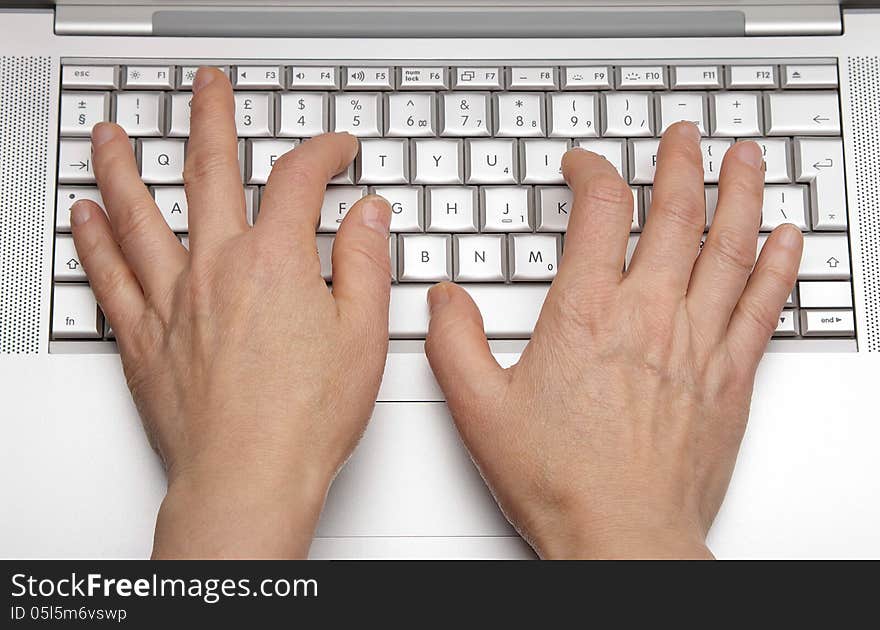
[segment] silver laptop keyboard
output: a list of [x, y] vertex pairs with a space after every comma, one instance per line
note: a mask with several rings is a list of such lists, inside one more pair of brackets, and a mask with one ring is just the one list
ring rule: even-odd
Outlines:
[[[326, 194], [316, 232], [324, 278], [331, 279], [330, 256], [334, 234], [348, 209], [368, 191], [387, 197], [393, 208], [391, 251], [393, 273], [390, 337], [423, 339], [426, 333], [425, 292], [432, 283], [449, 279], [466, 284], [482, 310], [490, 338], [527, 339], [562, 254], [572, 198], [559, 170], [562, 155], [572, 146], [581, 146], [608, 158], [632, 187], [634, 207], [629, 254], [650, 211], [659, 135], [676, 120], [692, 120], [702, 129], [708, 229], [716, 206], [719, 168], [726, 150], [738, 139], [754, 139], [763, 147], [767, 168], [762, 237], [782, 222], [792, 222], [804, 230], [805, 248], [798, 285], [780, 319], [777, 338], [855, 338], [837, 67], [833, 64], [729, 63], [724, 65], [577, 63], [563, 65], [365, 66], [250, 64], [219, 64], [234, 82], [240, 160], [249, 222], [257, 216], [261, 194], [275, 160], [305, 138], [329, 131], [347, 131], [361, 137], [361, 150], [353, 165], [334, 179]], [[64, 64], [62, 75], [52, 322], [52, 340], [113, 340], [91, 292], [70, 237], [69, 208], [79, 198], [102, 202], [92, 173], [89, 134], [96, 122], [114, 120], [132, 137], [142, 175], [171, 229], [187, 244], [187, 203], [182, 184], [192, 83], [197, 67], [188, 63], [90, 61]]]

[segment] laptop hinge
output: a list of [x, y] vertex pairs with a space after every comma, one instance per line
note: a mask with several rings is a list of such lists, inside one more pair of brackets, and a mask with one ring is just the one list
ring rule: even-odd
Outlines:
[[776, 5], [767, 3], [701, 6], [665, 5], [640, 6], [542, 6], [539, 10], [533, 4], [488, 1], [464, 6], [421, 3], [404, 6], [349, 4], [342, 0], [335, 4], [317, 4], [310, 6], [238, 7], [234, 5], [214, 6], [178, 4], [124, 6], [102, 3], [57, 6], [55, 28], [57, 35], [134, 35], [212, 37], [233, 36], [260, 37], [667, 37], [684, 37], [833, 35], [842, 33], [841, 9], [837, 3], [814, 5]]

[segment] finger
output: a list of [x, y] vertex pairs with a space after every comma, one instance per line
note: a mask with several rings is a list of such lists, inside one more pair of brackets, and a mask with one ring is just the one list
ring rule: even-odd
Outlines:
[[92, 130], [93, 160], [95, 175], [115, 237], [130, 267], [135, 274], [148, 299], [153, 295], [164, 295], [186, 264], [187, 256], [186, 251], [171, 231], [141, 180], [133, 151], [126, 135], [122, 129], [113, 123], [100, 123]]
[[802, 255], [803, 237], [799, 229], [787, 223], [776, 229], [767, 240], [746, 288], [733, 313], [727, 335], [729, 351], [745, 365], [757, 366], [778, 324], [780, 314], [795, 284]]
[[71, 229], [78, 257], [87, 275], [93, 292], [105, 315], [112, 326], [117, 337], [125, 339], [131, 329], [132, 324], [140, 318], [146, 306], [145, 298], [136, 278], [114, 238], [111, 227], [102, 209], [91, 201], [80, 200], [71, 207]]
[[689, 310], [695, 325], [713, 339], [720, 339], [727, 329], [732, 312], [739, 300], [753, 270], [758, 236], [762, 219], [764, 176], [762, 150], [753, 142], [742, 142], [730, 149], [724, 159], [720, 177], [718, 206], [708, 237], [695, 265], [688, 293]]
[[238, 153], [238, 141], [234, 117], [235, 105], [231, 84], [223, 72], [215, 68], [200, 68], [193, 83], [193, 95], [191, 107], [191, 127], [184, 171], [184, 179], [189, 209], [190, 235], [191, 250], [196, 252], [203, 247], [212, 247], [248, 229], [245, 213], [245, 202]]
[[277, 160], [272, 169], [262, 200], [258, 227], [279, 236], [288, 243], [292, 238], [297, 246], [304, 247], [306, 252], [313, 249], [315, 231], [326, 187], [330, 179], [349, 165], [357, 153], [358, 145], [356, 138], [346, 133], [333, 133], [316, 137], [306, 141]]
[[681, 122], [673, 125], [666, 131], [660, 145], [651, 209], [628, 272], [630, 278], [641, 278], [677, 294], [685, 295], [705, 225], [705, 199], [699, 129], [690, 122]]
[[343, 221], [335, 238], [332, 255], [333, 285], [333, 295], [340, 313], [355, 324], [360, 331], [375, 331], [387, 340], [391, 275], [388, 237], [391, 217], [391, 209], [387, 201], [379, 196], [372, 195], [362, 199], [350, 209]]
[[619, 280], [623, 272], [628, 238], [631, 229], [633, 212], [633, 198], [631, 190], [611, 163], [597, 154], [583, 150], [571, 150], [564, 156], [562, 164], [563, 173], [574, 195], [573, 206], [566, 235], [565, 252], [559, 274], [569, 274], [581, 280], [593, 280], [600, 275], [615, 281]]
[[431, 367], [453, 413], [467, 406], [468, 402], [486, 395], [502, 382], [504, 372], [491, 353], [480, 312], [473, 300], [463, 288], [450, 283], [442, 283], [431, 288], [428, 294], [428, 301], [431, 315], [425, 349]]

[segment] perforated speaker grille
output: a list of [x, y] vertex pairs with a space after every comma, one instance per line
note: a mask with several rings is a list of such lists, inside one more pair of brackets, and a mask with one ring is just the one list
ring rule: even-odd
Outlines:
[[870, 352], [880, 352], [880, 57], [852, 57], [848, 59], [851, 90], [851, 118], [853, 122], [854, 136], [853, 147], [855, 159], [856, 205], [861, 247], [861, 259], [863, 274], [867, 330], [860, 331], [860, 337]]
[[48, 57], [4, 57], [0, 58], [0, 354], [35, 353], [39, 351], [42, 332], [40, 328], [42, 286], [48, 137], [50, 113], [51, 77], [51, 63]]

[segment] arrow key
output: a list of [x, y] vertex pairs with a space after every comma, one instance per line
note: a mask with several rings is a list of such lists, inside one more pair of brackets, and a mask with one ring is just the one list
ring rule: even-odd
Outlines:
[[785, 310], [780, 315], [774, 337], [791, 337], [799, 335], [799, 321], [795, 310]]
[[765, 106], [767, 134], [771, 136], [790, 136], [805, 135], [840, 136], [841, 130], [838, 93], [834, 91], [819, 91], [815, 92], [774, 92], [765, 94]]

